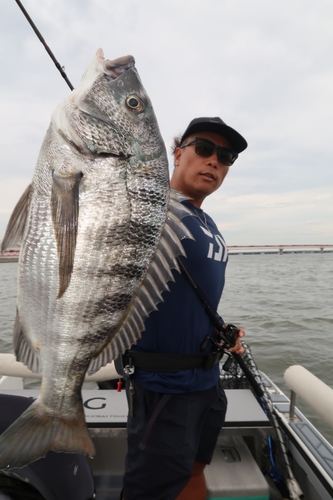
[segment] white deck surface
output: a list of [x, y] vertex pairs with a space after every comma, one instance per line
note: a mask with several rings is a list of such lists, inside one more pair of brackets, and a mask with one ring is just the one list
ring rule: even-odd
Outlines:
[[[103, 426], [122, 425], [126, 425], [128, 409], [125, 390], [118, 392], [114, 390], [83, 390], [82, 394], [83, 396], [84, 408], [87, 424], [93, 425], [100, 424]], [[240, 389], [235, 390], [227, 390], [228, 408], [226, 418], [225, 425], [230, 426], [256, 426], [261, 425], [265, 426], [269, 425], [269, 420], [261, 408], [250, 390]], [[0, 390], [0, 393], [16, 395], [34, 398], [38, 396], [39, 390]]]

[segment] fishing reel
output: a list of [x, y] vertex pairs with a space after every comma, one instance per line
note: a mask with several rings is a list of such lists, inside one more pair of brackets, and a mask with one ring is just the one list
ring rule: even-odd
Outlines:
[[223, 348], [224, 349], [228, 349], [235, 346], [235, 345], [237, 341], [239, 330], [239, 328], [232, 324], [228, 324], [225, 328], [222, 324], [217, 337], [217, 341]]
[[[239, 332], [239, 328], [234, 325], [230, 324], [224, 326], [220, 323], [217, 329], [217, 334], [214, 340], [211, 336], [206, 336], [200, 346], [200, 349], [202, 352], [206, 350], [210, 341], [213, 344], [216, 355], [216, 360], [219, 361], [222, 359], [224, 352], [232, 347], [236, 344]], [[232, 361], [232, 357], [228, 354], [228, 358], [223, 368], [227, 372]]]
[[239, 328], [234, 325], [230, 324], [226, 326], [220, 324], [215, 339], [207, 335], [199, 347], [202, 352], [206, 350], [209, 342], [213, 342], [212, 343], [218, 351], [224, 351], [236, 345], [237, 339], [237, 335], [239, 332]]

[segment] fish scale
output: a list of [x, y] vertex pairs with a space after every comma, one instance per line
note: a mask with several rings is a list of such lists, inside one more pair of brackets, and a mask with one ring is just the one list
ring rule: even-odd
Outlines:
[[2, 251], [21, 242], [19, 268], [17, 310], [13, 340], [16, 357], [34, 372], [42, 374], [41, 390], [37, 399], [0, 438], [0, 468], [21, 467], [45, 455], [50, 450], [94, 454], [94, 448], [86, 428], [80, 389], [86, 372], [93, 373], [129, 348], [141, 336], [146, 318], [156, 308], [173, 277], [172, 268], [178, 269], [176, 257], [185, 254], [180, 240], [192, 237], [181, 219], [191, 213], [181, 204], [185, 196], [169, 188], [169, 172], [165, 149], [151, 103], [138, 75], [131, 55], [113, 61], [105, 60], [102, 50], [98, 50], [81, 83], [55, 110], [40, 152], [30, 188], [26, 190], [15, 208], [2, 243]]

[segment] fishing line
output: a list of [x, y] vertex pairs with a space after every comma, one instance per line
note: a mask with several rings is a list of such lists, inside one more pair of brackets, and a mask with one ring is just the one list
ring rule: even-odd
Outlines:
[[56, 67], [59, 71], [61, 75], [64, 79], [71, 90], [75, 89], [69, 80], [64, 70], [64, 66], [61, 66], [59, 62], [57, 60], [47, 44], [46, 43], [40, 32], [34, 23], [26, 10], [22, 4], [20, 0], [15, 0], [17, 4], [21, 10], [41, 42], [46, 50], [53, 61]]

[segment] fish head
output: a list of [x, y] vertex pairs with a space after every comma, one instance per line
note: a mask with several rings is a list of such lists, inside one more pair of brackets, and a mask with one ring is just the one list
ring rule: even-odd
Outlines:
[[135, 66], [134, 56], [129, 55], [113, 60], [104, 59], [103, 49], [98, 49], [93, 60], [84, 73], [81, 85], [76, 88], [54, 112], [52, 118], [52, 123], [61, 135], [83, 154], [116, 157], [123, 159], [129, 158], [134, 155], [147, 156], [165, 154], [164, 146], [150, 99], [143, 86]]
[[[154, 232], [154, 238], [159, 239], [165, 220], [169, 195], [169, 176], [167, 156], [150, 99], [142, 84], [135, 66], [134, 58], [129, 55], [113, 60], [105, 59], [103, 52], [100, 48], [83, 75], [82, 82], [55, 110], [51, 119], [51, 125], [42, 149], [41, 162], [42, 167], [38, 172], [34, 185], [43, 185], [44, 177], [50, 178], [52, 219], [59, 263], [59, 283], [57, 299], [61, 299], [69, 286], [77, 253], [77, 237], [82, 241], [92, 229], [92, 212], [99, 213], [98, 240], [109, 241], [110, 227], [113, 216], [115, 221], [121, 209], [121, 222], [117, 225], [130, 233], [133, 224], [142, 225], [142, 219], [148, 232]], [[141, 207], [139, 213], [133, 210], [134, 202]], [[121, 193], [120, 207], [116, 208], [119, 198]], [[47, 202], [50, 193], [45, 189]], [[140, 212], [140, 221], [135, 219]], [[43, 178], [44, 167], [47, 172]], [[151, 223], [146, 223], [150, 217]]]

